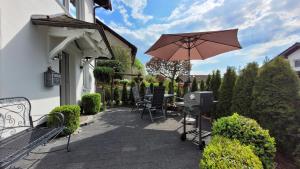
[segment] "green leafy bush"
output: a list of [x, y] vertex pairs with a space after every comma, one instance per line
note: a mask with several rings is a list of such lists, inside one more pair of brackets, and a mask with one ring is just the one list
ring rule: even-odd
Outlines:
[[106, 105], [111, 105], [111, 97], [112, 97], [111, 93], [111, 89], [109, 87], [105, 87], [104, 90], [105, 99], [104, 97]]
[[133, 88], [136, 84], [133, 80], [130, 84], [130, 89], [129, 100], [131, 105], [133, 105], [135, 103], [133, 93]]
[[219, 90], [221, 83], [221, 75], [219, 70], [216, 70], [215, 72], [214, 70], [210, 81], [210, 88], [213, 92], [214, 98], [216, 100], [218, 100], [219, 96]]
[[64, 115], [65, 125], [66, 127], [63, 132], [62, 135], [68, 135], [73, 133], [79, 127], [80, 123], [79, 119], [80, 115], [80, 107], [77, 105], [63, 105], [65, 106], [60, 106], [53, 109], [49, 114], [47, 121], [47, 126], [50, 127], [59, 124], [59, 121], [56, 116], [57, 113], [61, 113]]
[[116, 105], [119, 105], [120, 103], [120, 91], [118, 87], [116, 87], [115, 86], [114, 91], [113, 95], [114, 93], [114, 98]]
[[146, 87], [144, 82], [142, 82], [140, 86], [140, 92], [139, 90], [140, 96], [140, 97], [144, 97], [146, 92]]
[[114, 71], [113, 68], [104, 66], [99, 66], [95, 68], [93, 72], [95, 79], [100, 82], [105, 83], [109, 83], [111, 81], [111, 77]]
[[295, 101], [299, 99], [299, 86], [300, 88], [299, 79], [295, 71], [291, 67], [288, 61], [282, 57], [278, 57], [270, 62], [266, 63], [260, 68], [253, 91], [253, 98], [252, 109], [255, 113], [255, 117], [261, 125], [265, 128], [269, 129], [271, 134], [275, 136], [277, 143], [278, 147], [287, 154], [291, 156], [293, 151], [297, 148], [295, 143], [299, 143], [299, 139], [295, 137], [290, 137], [293, 135], [297, 135], [297, 131], [300, 131], [299, 126], [299, 120], [297, 120], [300, 115], [299, 106], [296, 105]]
[[128, 102], [128, 96], [127, 87], [127, 83], [123, 83], [122, 96], [122, 102], [125, 106]]
[[276, 150], [275, 143], [275, 139], [269, 135], [268, 130], [262, 129], [256, 121], [252, 119], [241, 116], [236, 113], [232, 114], [234, 115], [228, 117], [224, 117], [219, 119], [213, 123], [212, 132], [212, 136], [218, 135], [233, 139], [237, 139], [243, 144], [248, 145], [252, 148], [254, 153], [258, 156], [263, 164], [264, 168], [269, 169], [274, 167], [274, 158]]
[[224, 137], [218, 136], [214, 136], [211, 142], [205, 148], [203, 154], [203, 156], [200, 162], [200, 168], [203, 169], [262, 169], [263, 167], [261, 162], [259, 159], [253, 152], [249, 146], [242, 145], [238, 140], [232, 140]]
[[193, 78], [192, 85], [191, 92], [198, 91], [198, 83], [196, 78]]
[[237, 79], [236, 84], [234, 88], [234, 91], [232, 101], [232, 106], [231, 108], [232, 112], [238, 112], [242, 115], [249, 117], [253, 117], [251, 106], [253, 99], [253, 94], [252, 96], [254, 84], [257, 76], [258, 70], [258, 64], [255, 62], [252, 63], [249, 63], [241, 72]]
[[97, 67], [107, 67], [111, 69], [112, 69], [112, 73], [114, 76], [114, 78], [118, 79], [122, 79], [122, 75], [117, 73], [122, 72], [124, 72], [124, 65], [127, 65], [125, 64], [121, 64], [121, 62], [117, 60], [98, 60], [97, 63]]
[[200, 91], [205, 91], [205, 82], [202, 80], [201, 79], [200, 86]]
[[236, 79], [236, 73], [234, 68], [232, 67], [228, 67], [226, 72], [224, 75], [223, 80], [220, 87], [219, 96], [217, 107], [216, 119], [217, 118], [232, 115], [231, 109], [233, 92], [234, 87]]
[[92, 93], [94, 94], [87, 94], [83, 95], [81, 101], [81, 105], [83, 109], [84, 114], [89, 114], [91, 115], [96, 114], [100, 111], [101, 103], [101, 95], [97, 93]]

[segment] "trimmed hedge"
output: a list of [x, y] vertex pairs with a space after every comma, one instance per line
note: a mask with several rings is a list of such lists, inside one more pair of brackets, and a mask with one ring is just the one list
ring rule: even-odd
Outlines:
[[237, 140], [232, 140], [224, 137], [218, 136], [214, 136], [211, 141], [210, 144], [205, 147], [203, 154], [203, 156], [200, 162], [200, 168], [203, 169], [262, 169], [263, 167], [261, 162], [257, 156], [253, 153], [252, 149], [248, 146], [243, 145]]
[[60, 106], [53, 109], [49, 114], [47, 122], [47, 126], [49, 127], [54, 126], [59, 123], [58, 119], [55, 116], [56, 113], [61, 113], [64, 115], [65, 123], [66, 127], [63, 132], [62, 135], [68, 135], [73, 133], [79, 127], [80, 123], [79, 119], [80, 115], [80, 107], [77, 105], [63, 105], [65, 106]]
[[262, 129], [256, 121], [252, 119], [241, 116], [236, 113], [232, 114], [234, 115], [228, 117], [224, 117], [219, 119], [213, 123], [212, 132], [212, 136], [218, 135], [233, 139], [237, 139], [243, 144], [248, 145], [252, 148], [254, 153], [259, 157], [265, 169], [269, 169], [274, 167], [274, 158], [276, 150], [275, 143], [275, 139], [269, 135], [269, 131]]
[[101, 95], [97, 93], [92, 93], [94, 94], [87, 94], [83, 95], [81, 101], [81, 105], [83, 109], [84, 114], [88, 114], [91, 115], [96, 114], [100, 111], [101, 103]]

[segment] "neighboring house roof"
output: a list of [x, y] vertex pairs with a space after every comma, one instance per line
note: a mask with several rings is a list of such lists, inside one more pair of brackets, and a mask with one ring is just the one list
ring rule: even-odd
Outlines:
[[[197, 81], [200, 82], [201, 80], [206, 81], [206, 80], [208, 76], [209, 75], [192, 75], [190, 76], [191, 82], [195, 77]], [[188, 78], [188, 75], [182, 75], [178, 77], [182, 82], [186, 82]]]
[[137, 51], [137, 47], [128, 41], [120, 35], [117, 33], [112, 29], [99, 20], [97, 18], [96, 23], [103, 27], [103, 29], [107, 30], [109, 32], [115, 36], [127, 45], [132, 49], [131, 51], [133, 58], [134, 59], [136, 55]]
[[65, 14], [61, 14], [57, 15], [32, 15], [31, 20], [32, 24], [37, 25], [41, 25], [59, 27], [68, 27], [77, 28], [94, 29], [98, 30], [104, 41], [104, 42], [108, 49], [112, 57], [114, 57], [114, 55], [108, 40], [102, 27], [96, 24], [83, 21], [76, 19], [73, 18]]
[[299, 49], [300, 49], [300, 43], [299, 42], [295, 43], [295, 44], [291, 46], [287, 49], [278, 55], [279, 56], [285, 56], [283, 57], [288, 58], [289, 54], [290, 55]]
[[111, 10], [112, 10], [111, 0], [94, 0], [94, 4], [95, 3], [104, 8], [104, 9]]

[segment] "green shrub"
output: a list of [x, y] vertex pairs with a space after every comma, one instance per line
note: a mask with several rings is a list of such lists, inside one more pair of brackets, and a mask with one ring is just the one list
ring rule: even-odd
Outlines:
[[114, 91], [113, 95], [114, 93], [114, 98], [116, 105], [119, 105], [120, 103], [120, 91], [118, 87], [116, 87], [115, 86]]
[[152, 83], [150, 83], [150, 87], [149, 85], [151, 93], [153, 93], [154, 89], [154, 84]]
[[196, 78], [193, 78], [192, 85], [191, 92], [198, 91], [198, 83]]
[[200, 86], [200, 91], [205, 91], [205, 82], [202, 80], [201, 79]]
[[219, 97], [217, 107], [216, 119], [217, 118], [232, 115], [231, 109], [233, 92], [234, 87], [236, 79], [236, 73], [234, 68], [232, 67], [228, 67], [226, 72], [224, 75], [223, 80], [220, 87], [219, 93]]
[[208, 91], [212, 90], [211, 89], [210, 86], [211, 88], [211, 83], [210, 85], [211, 81], [211, 76], [212, 75], [208, 74], [205, 84], [207, 92]]
[[271, 134], [275, 136], [277, 143], [278, 147], [290, 156], [291, 156], [293, 151], [297, 148], [295, 143], [299, 142], [298, 138], [289, 136], [295, 135], [297, 130], [299, 131], [299, 120], [297, 120], [297, 116], [300, 116], [299, 106], [296, 105], [295, 101], [299, 99], [299, 79], [287, 60], [282, 57], [279, 57], [267, 63], [260, 68], [253, 91], [253, 98], [252, 109], [255, 113], [255, 117], [263, 127], [269, 129]]
[[104, 90], [105, 97], [105, 101], [106, 105], [111, 105], [111, 97], [112, 97], [111, 93], [111, 89], [109, 87], [105, 87]]
[[127, 83], [123, 83], [122, 96], [122, 102], [125, 106], [128, 102], [128, 96], [127, 87]]
[[236, 113], [232, 114], [234, 115], [228, 117], [224, 117], [219, 119], [213, 123], [212, 132], [212, 136], [218, 135], [233, 139], [237, 139], [243, 144], [248, 145], [252, 148], [254, 153], [259, 157], [263, 164], [264, 168], [269, 169], [274, 167], [274, 158], [276, 150], [275, 143], [275, 139], [269, 135], [268, 130], [262, 129], [256, 121], [252, 119], [241, 116]]
[[100, 111], [101, 103], [101, 95], [97, 93], [92, 93], [94, 94], [87, 94], [83, 95], [81, 101], [81, 105], [83, 109], [84, 114], [88, 114], [91, 115], [96, 114]]
[[146, 92], [146, 87], [144, 82], [142, 82], [140, 86], [140, 92], [139, 90], [140, 96], [140, 97], [144, 97]]
[[253, 152], [249, 146], [242, 145], [238, 140], [232, 140], [224, 137], [218, 136], [214, 136], [211, 142], [205, 148], [203, 154], [203, 156], [200, 162], [200, 168], [203, 169], [262, 169], [263, 167], [261, 162], [259, 159]]
[[104, 66], [100, 67], [96, 67], [93, 72], [95, 79], [100, 82], [105, 83], [109, 83], [111, 81], [111, 77], [114, 71], [113, 68]]
[[219, 90], [221, 83], [221, 75], [219, 70], [215, 70], [217, 71], [214, 71], [210, 81], [210, 88], [213, 92], [214, 98], [216, 100], [218, 100], [219, 96]]
[[233, 94], [231, 111], [234, 112], [238, 112], [242, 115], [249, 117], [253, 117], [251, 106], [253, 100], [253, 96], [252, 96], [254, 84], [257, 76], [258, 70], [258, 64], [255, 62], [251, 63], [250, 63], [242, 70], [241, 70], [240, 74], [237, 79], [236, 84], [234, 88], [234, 92]]
[[59, 121], [56, 116], [57, 113], [61, 113], [64, 115], [65, 123], [66, 128], [64, 130], [62, 134], [63, 135], [68, 135], [73, 133], [79, 127], [80, 123], [79, 119], [80, 115], [80, 107], [77, 105], [63, 105], [65, 106], [60, 106], [53, 109], [49, 114], [47, 122], [47, 126], [49, 127], [57, 125], [59, 122]]
[[130, 84], [130, 89], [129, 100], [131, 105], [133, 105], [135, 103], [133, 93], [133, 89], [132, 88], [136, 85], [134, 81], [133, 80]]

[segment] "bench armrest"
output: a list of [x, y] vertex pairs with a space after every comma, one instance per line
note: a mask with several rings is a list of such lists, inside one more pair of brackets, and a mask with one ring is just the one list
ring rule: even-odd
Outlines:
[[49, 116], [54, 116], [57, 120], [58, 118], [59, 124], [58, 122], [58, 127], [61, 127], [65, 125], [65, 119], [63, 114], [59, 112], [51, 114], [48, 114], [44, 115], [33, 121], [31, 122], [35, 123], [33, 122], [37, 122], [43, 119], [48, 117]]

